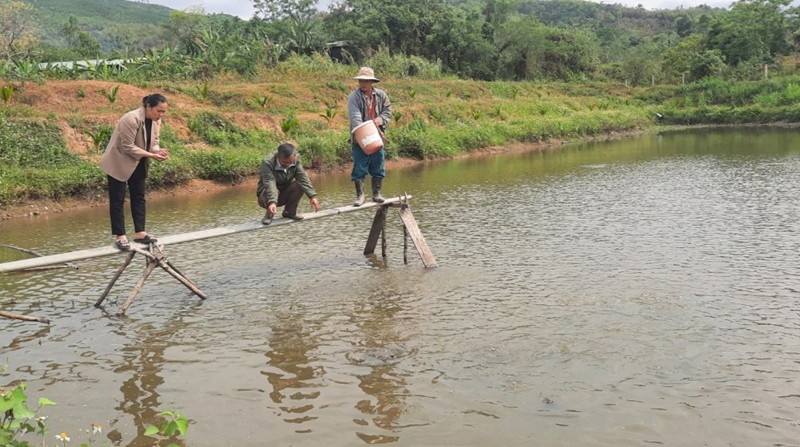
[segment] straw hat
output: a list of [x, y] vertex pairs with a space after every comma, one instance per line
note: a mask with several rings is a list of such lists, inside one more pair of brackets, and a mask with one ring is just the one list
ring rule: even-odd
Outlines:
[[368, 67], [361, 67], [357, 75], [352, 79], [361, 80], [368, 80], [376, 82], [381, 82], [378, 78], [375, 77], [373, 68]]

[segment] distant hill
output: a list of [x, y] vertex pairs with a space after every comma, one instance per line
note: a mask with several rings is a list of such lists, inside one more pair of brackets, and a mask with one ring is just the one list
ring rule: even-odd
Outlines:
[[690, 8], [651, 10], [624, 6], [620, 4], [610, 4], [598, 3], [582, 0], [533, 0], [519, 4], [519, 12], [536, 16], [543, 23], [554, 26], [579, 27], [589, 28], [596, 31], [605, 28], [613, 28], [626, 29], [634, 33], [644, 35], [654, 35], [673, 32], [675, 28], [675, 21], [680, 17], [690, 17], [696, 19], [704, 15], [711, 16], [724, 12], [724, 8], [712, 8], [704, 5]]
[[76, 17], [81, 28], [90, 33], [98, 40], [104, 53], [148, 48], [162, 44], [163, 25], [169, 22], [170, 8], [164, 6], [124, 0], [20, 0], [33, 6], [39, 30], [38, 35], [44, 42], [54, 46], [65, 46], [65, 40], [62, 31], [71, 14]]

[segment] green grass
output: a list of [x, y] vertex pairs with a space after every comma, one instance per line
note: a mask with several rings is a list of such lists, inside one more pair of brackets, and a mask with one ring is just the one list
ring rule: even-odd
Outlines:
[[[587, 83], [482, 82], [443, 78], [433, 67], [427, 67], [429, 79], [408, 78], [399, 73], [386, 74], [380, 86], [390, 94], [396, 112], [388, 130], [387, 156], [420, 159], [448, 157], [490, 146], [499, 146], [515, 142], [539, 142], [554, 139], [575, 139], [657, 125], [656, 113], [663, 114], [661, 124], [714, 124], [800, 122], [800, 78], [796, 76], [738, 83], [712, 78], [695, 84], [628, 89], [617, 84]], [[179, 100], [173, 113], [186, 118], [189, 132], [181, 135], [167, 121], [161, 132], [162, 146], [170, 148], [171, 158], [163, 163], [152, 163], [149, 181], [154, 188], [181, 185], [194, 178], [236, 182], [257, 173], [262, 159], [272, 153], [281, 141], [295, 140], [306, 166], [322, 169], [351, 162], [345, 98], [353, 87], [352, 68], [325, 61], [317, 57], [293, 57], [256, 81], [257, 91], [248, 79], [209, 80], [207, 97], [198, 109], [181, 110]], [[0, 205], [40, 198], [59, 198], [101, 193], [105, 190], [105, 177], [96, 165], [66, 150], [59, 126], [51, 122], [72, 123], [74, 114], [40, 110], [21, 88], [15, 92], [14, 101], [0, 110]], [[195, 96], [198, 83], [192, 80], [154, 81], [146, 84], [147, 89], [168, 86], [169, 91]], [[245, 127], [235, 124], [252, 122], [253, 110], [267, 115], [274, 125]], [[402, 65], [385, 55], [380, 55], [390, 73]], [[326, 107], [339, 112], [328, 120], [322, 114]], [[254, 96], [269, 97], [263, 105], [255, 103]], [[251, 114], [238, 120], [237, 113]], [[91, 120], [96, 125], [114, 125]]]

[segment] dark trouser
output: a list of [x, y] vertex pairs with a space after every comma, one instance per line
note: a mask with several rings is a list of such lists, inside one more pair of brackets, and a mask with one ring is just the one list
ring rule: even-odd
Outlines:
[[[304, 192], [300, 184], [296, 181], [292, 181], [287, 185], [277, 185], [279, 193], [276, 205], [279, 207], [285, 205], [283, 213], [287, 215], [293, 216], [296, 214], [299, 203], [304, 193]], [[259, 197], [259, 206], [266, 209], [268, 205], [265, 189]]]
[[108, 175], [109, 202], [110, 208], [111, 229], [113, 235], [120, 236], [126, 234], [125, 225], [124, 206], [126, 190], [126, 185], [129, 187], [131, 212], [134, 224], [135, 232], [145, 232], [146, 216], [145, 181], [147, 174], [147, 167], [145, 162], [140, 162], [127, 182], [119, 181]]
[[364, 180], [367, 174], [375, 178], [385, 178], [385, 149], [383, 148], [373, 154], [367, 155], [357, 143], [352, 143], [351, 150], [353, 161], [353, 166], [351, 174], [351, 181]]

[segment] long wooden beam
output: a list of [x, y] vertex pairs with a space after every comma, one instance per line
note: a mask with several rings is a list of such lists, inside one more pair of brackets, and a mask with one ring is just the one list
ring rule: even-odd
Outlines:
[[[257, 230], [292, 223], [301, 223], [309, 220], [326, 217], [397, 203], [401, 201], [400, 197], [387, 198], [384, 203], [367, 202], [359, 207], [347, 206], [327, 209], [316, 212], [303, 214], [305, 220], [297, 221], [285, 218], [277, 218], [268, 226], [261, 225], [260, 220], [236, 225], [221, 227], [193, 232], [159, 237], [159, 244], [167, 245], [235, 234], [243, 232]], [[63, 263], [113, 255], [121, 253], [114, 245], [88, 249], [59, 254], [26, 259], [4, 263], [0, 263], [0, 272], [8, 272], [22, 270]], [[131, 245], [146, 250], [147, 245], [130, 241]]]

